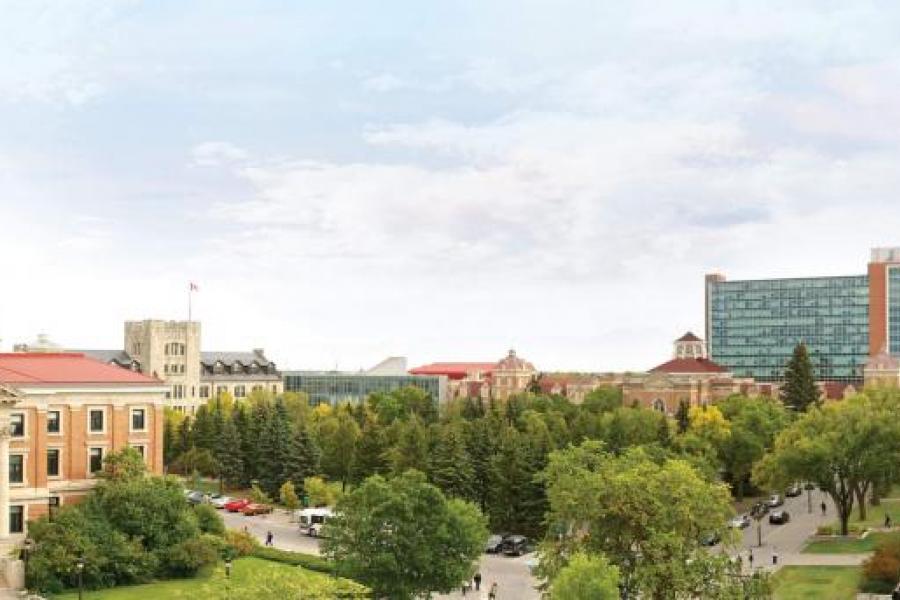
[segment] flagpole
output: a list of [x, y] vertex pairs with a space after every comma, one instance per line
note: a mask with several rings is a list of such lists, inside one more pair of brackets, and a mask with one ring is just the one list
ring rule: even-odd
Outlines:
[[192, 320], [192, 301], [193, 285], [189, 283], [189, 291], [188, 314], [188, 322], [190, 323]]

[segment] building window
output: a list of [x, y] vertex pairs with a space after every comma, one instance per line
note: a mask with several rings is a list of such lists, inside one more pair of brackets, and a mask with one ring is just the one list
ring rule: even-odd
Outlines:
[[273, 395], [277, 394], [277, 385], [273, 385], [272, 387], [272, 391]]
[[263, 387], [259, 385], [255, 385], [252, 387], [252, 391], [255, 392], [262, 391], [263, 389]]
[[61, 500], [59, 496], [50, 496], [48, 499], [48, 508], [50, 519], [56, 516], [61, 505]]
[[89, 431], [92, 433], [104, 433], [104, 411], [101, 409], [93, 409], [89, 411]]
[[9, 483], [24, 483], [24, 456], [21, 454], [9, 454]]
[[171, 398], [178, 399], [184, 399], [184, 385], [179, 384], [177, 385], [173, 385], [171, 394]]
[[653, 403], [653, 409], [659, 412], [664, 413], [666, 412], [666, 407], [664, 402], [660, 399], [656, 399]]
[[138, 452], [142, 458], [145, 458], [145, 446], [143, 445], [137, 444], [139, 445], [132, 445], [131, 448], [132, 448]]
[[247, 395], [246, 394], [245, 386], [241, 385], [238, 385], [234, 387], [234, 394], [235, 398], [243, 398]]
[[132, 431], [146, 431], [146, 413], [145, 409], [132, 409], [131, 414], [132, 419], [131, 426]]
[[19, 534], [24, 533], [24, 507], [21, 505], [11, 505], [9, 508], [9, 532], [12, 534]]
[[47, 449], [47, 473], [48, 477], [56, 477], [60, 476], [60, 450], [55, 448]]
[[47, 432], [51, 434], [59, 434], [61, 431], [61, 415], [60, 411], [56, 410], [51, 410], [47, 412]]
[[210, 389], [208, 385], [202, 385], [204, 386], [200, 386], [200, 398], [209, 398], [209, 391]]
[[95, 474], [101, 471], [103, 467], [103, 448], [90, 448], [89, 455], [89, 471], [91, 474]]
[[10, 433], [12, 437], [24, 437], [25, 433], [25, 418], [24, 413], [12, 413], [10, 416]]
[[216, 389], [216, 393], [217, 397], [227, 393], [227, 387], [225, 386], [217, 386]]

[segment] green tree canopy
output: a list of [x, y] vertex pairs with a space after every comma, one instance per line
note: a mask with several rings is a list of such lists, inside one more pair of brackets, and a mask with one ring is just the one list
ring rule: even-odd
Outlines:
[[795, 346], [792, 356], [785, 368], [784, 379], [780, 392], [783, 403], [797, 412], [804, 412], [811, 406], [815, 405], [819, 402], [820, 392], [816, 384], [813, 368], [805, 344], [801, 342]]
[[326, 526], [326, 537], [322, 545], [323, 553], [337, 561], [339, 573], [368, 585], [377, 596], [401, 600], [414, 598], [434, 591], [446, 593], [471, 578], [487, 537], [485, 521], [477, 507], [459, 499], [449, 500], [419, 472], [409, 471], [388, 481], [379, 475], [371, 477], [337, 503], [336, 515]]
[[620, 599], [619, 582], [619, 570], [600, 555], [589, 555], [578, 551], [559, 572], [550, 586], [551, 596], [554, 600], [616, 600]]

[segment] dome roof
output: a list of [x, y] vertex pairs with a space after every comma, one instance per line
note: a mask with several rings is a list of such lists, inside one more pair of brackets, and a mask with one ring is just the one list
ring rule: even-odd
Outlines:
[[494, 370], [505, 371], [534, 371], [535, 369], [531, 363], [521, 358], [517, 357], [515, 350], [510, 349], [508, 355], [497, 363]]

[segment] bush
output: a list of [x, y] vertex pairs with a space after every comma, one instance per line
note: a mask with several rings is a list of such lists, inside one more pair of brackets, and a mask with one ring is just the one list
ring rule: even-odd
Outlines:
[[204, 535], [197, 538], [186, 540], [163, 552], [161, 558], [162, 567], [164, 574], [173, 577], [192, 577], [203, 567], [217, 563], [220, 546], [224, 549], [224, 541], [214, 536]]
[[817, 528], [817, 535], [826, 536], [830, 536], [834, 534], [834, 528], [829, 525], [824, 525]]
[[253, 535], [246, 532], [235, 530], [228, 530], [225, 534], [226, 549], [229, 553], [231, 558], [241, 557], [250, 555], [259, 547], [259, 543]]
[[257, 547], [252, 551], [252, 556], [258, 558], [295, 566], [299, 566], [309, 570], [324, 573], [333, 573], [335, 569], [334, 564], [330, 561], [324, 558], [318, 556], [296, 552], [287, 551], [269, 547]]
[[214, 535], [221, 536], [225, 535], [225, 526], [222, 518], [214, 507], [208, 504], [199, 504], [194, 507], [194, 511], [196, 515], [199, 528], [201, 532]]
[[251, 488], [251, 499], [254, 503], [267, 504], [272, 504], [272, 500], [257, 484], [253, 484]]

